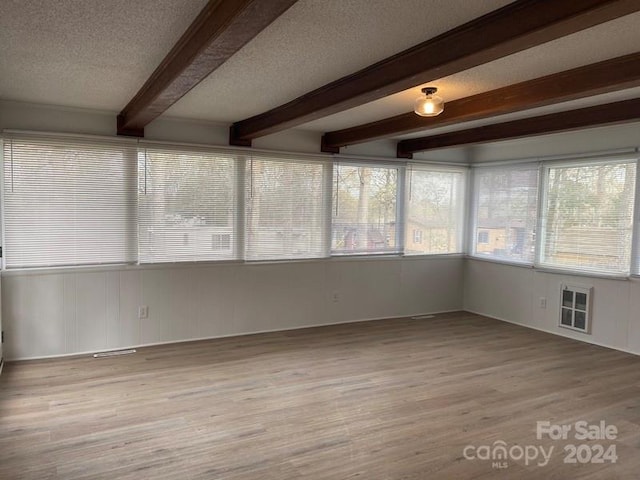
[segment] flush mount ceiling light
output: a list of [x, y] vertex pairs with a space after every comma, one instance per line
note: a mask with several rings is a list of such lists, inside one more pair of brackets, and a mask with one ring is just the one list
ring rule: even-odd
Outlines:
[[426, 87], [421, 90], [425, 95], [416, 99], [414, 106], [414, 112], [418, 115], [425, 117], [431, 117], [436, 116], [443, 112], [444, 108], [444, 102], [442, 98], [434, 94], [438, 91], [436, 87]]

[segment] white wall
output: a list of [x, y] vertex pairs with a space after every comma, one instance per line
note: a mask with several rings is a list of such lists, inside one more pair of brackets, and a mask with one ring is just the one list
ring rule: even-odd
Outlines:
[[[2, 321], [6, 334], [5, 357], [10, 359], [69, 354], [138, 345], [384, 317], [465, 309], [562, 335], [640, 353], [640, 314], [640, 282], [559, 276], [530, 269], [478, 261], [439, 257], [422, 259], [387, 259], [329, 260], [295, 263], [249, 265], [237, 264], [180, 267], [176, 266], [39, 273], [6, 273], [2, 283]], [[640, 123], [636, 123], [420, 154], [418, 158], [436, 161], [473, 162], [517, 159], [631, 147], [640, 144]], [[19, 129], [104, 135], [115, 135], [115, 112], [101, 112], [0, 101], [0, 129]], [[557, 327], [559, 284], [566, 281], [595, 286], [593, 334], [589, 336]], [[146, 128], [147, 139], [227, 145], [227, 125], [160, 118]], [[319, 133], [288, 131], [257, 140], [254, 144], [257, 148], [318, 153]], [[394, 157], [394, 143], [382, 141], [345, 148], [346, 154]], [[137, 320], [137, 305], [148, 305], [150, 316], [144, 320]], [[547, 309], [538, 308], [538, 297], [547, 297]], [[333, 292], [339, 293], [339, 303], [333, 303]]]
[[[116, 112], [101, 111], [0, 100], [0, 130], [9, 129], [112, 136], [116, 135]], [[228, 146], [229, 125], [216, 122], [195, 121], [173, 118], [160, 117], [145, 128], [145, 139], [176, 142], [223, 146]], [[321, 154], [320, 149], [321, 133], [295, 129], [281, 132], [254, 140], [253, 147], [262, 149]], [[343, 148], [341, 154], [395, 160], [395, 142], [387, 139]], [[464, 163], [466, 149], [454, 148], [416, 154], [415, 160]]]
[[[139, 345], [295, 328], [377, 318], [459, 310], [462, 306], [463, 259], [459, 257], [336, 259], [285, 263], [241, 264], [212, 264], [200, 266], [163, 266], [43, 273], [7, 273], [2, 280], [2, 313], [6, 339], [4, 356], [9, 360], [99, 351]], [[148, 305], [148, 319], [138, 319], [138, 305]], [[338, 295], [338, 301], [334, 303], [334, 293]]]
[[[529, 268], [470, 259], [465, 261], [464, 288], [464, 309], [503, 320], [592, 343], [640, 354], [640, 279], [618, 280], [584, 276], [559, 275]], [[494, 143], [470, 147], [466, 155], [471, 164], [492, 161], [505, 161], [548, 156], [567, 155], [618, 149], [637, 148], [640, 144], [640, 123], [631, 123]], [[592, 335], [575, 332], [558, 326], [560, 287], [561, 283], [594, 286]], [[547, 298], [547, 307], [543, 309], [539, 305], [540, 296]]]
[[[634, 353], [640, 354], [640, 280], [621, 280], [581, 276], [575, 276], [544, 272], [530, 268], [489, 262], [480, 260], [466, 259], [464, 270], [464, 309], [473, 312], [529, 327], [580, 340]], [[564, 284], [593, 286], [591, 335], [573, 331], [558, 326], [560, 303], [560, 286]], [[546, 298], [546, 308], [541, 308], [539, 298]]]
[[[435, 257], [431, 258], [335, 259], [303, 262], [259, 264], [214, 264], [194, 266], [163, 266], [43, 272], [9, 272], [4, 275], [2, 285], [2, 319], [6, 337], [5, 358], [12, 359], [53, 356], [199, 338], [206, 338], [378, 318], [456, 310], [462, 307], [463, 258]], [[0, 128], [113, 136], [116, 130], [116, 113], [0, 101]], [[146, 139], [227, 146], [228, 125], [163, 118], [152, 122], [145, 130]], [[320, 133], [293, 130], [255, 140], [254, 147], [278, 150], [319, 153]], [[394, 157], [395, 152], [391, 142], [378, 142], [348, 149], [350, 154]], [[136, 317], [139, 304], [149, 306], [149, 319], [140, 320]], [[339, 301], [333, 302], [333, 293], [338, 293]]]
[[508, 161], [516, 159], [536, 158], [553, 156], [570, 155], [619, 149], [636, 148], [640, 145], [640, 122], [606, 126], [526, 138], [508, 140], [480, 145], [470, 146], [465, 149], [466, 156], [470, 163], [478, 163], [496, 161]]

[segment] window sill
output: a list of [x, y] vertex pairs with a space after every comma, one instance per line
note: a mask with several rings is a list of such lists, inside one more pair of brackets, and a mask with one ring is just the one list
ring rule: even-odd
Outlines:
[[537, 272], [552, 274], [569, 276], [573, 276], [619, 280], [629, 280], [630, 276], [629, 274], [617, 274], [601, 272], [603, 273], [583, 270], [574, 270], [562, 268], [557, 268], [544, 265], [538, 265], [533, 267]]
[[640, 276], [624, 274], [601, 273], [582, 270], [575, 270], [558, 268], [542, 265], [537, 265], [526, 263], [521, 263], [510, 261], [468, 255], [464, 258], [471, 260], [475, 260], [483, 262], [530, 269], [536, 272], [559, 275], [607, 279], [616, 280], [628, 280], [634, 277], [636, 280], [640, 280]]
[[533, 269], [534, 267], [532, 263], [524, 262], [520, 262], [512, 260], [505, 259], [493, 258], [481, 256], [469, 255], [464, 256], [466, 259], [475, 260], [483, 262], [493, 263], [523, 268]]
[[16, 268], [2, 270], [2, 276], [42, 275], [53, 274], [86, 273], [116, 271], [130, 271], [164, 269], [181, 268], [203, 268], [219, 266], [252, 266], [309, 263], [344, 262], [354, 262], [389, 261], [398, 260], [405, 261], [456, 258], [464, 258], [464, 254], [439, 254], [417, 255], [389, 254], [381, 254], [377, 255], [336, 255], [328, 257], [273, 260], [229, 260], [194, 262], [174, 262], [127, 264], [113, 264], [78, 266], [50, 267]]

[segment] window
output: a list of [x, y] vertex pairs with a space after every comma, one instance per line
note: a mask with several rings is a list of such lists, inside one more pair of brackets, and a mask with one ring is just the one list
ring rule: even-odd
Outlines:
[[636, 168], [635, 160], [602, 163], [557, 165], [547, 167], [545, 173], [545, 186], [540, 249], [540, 264], [549, 266], [613, 274], [628, 274], [630, 269], [631, 246]]
[[408, 181], [406, 211], [406, 217], [405, 254], [436, 254], [457, 253], [462, 252], [465, 196], [465, 184], [466, 170], [456, 169], [435, 169], [417, 165], [412, 165], [408, 172]]
[[231, 239], [231, 234], [212, 234], [212, 250], [224, 251], [232, 248]]
[[[10, 268], [133, 262], [148, 263], [213, 261], [238, 259], [267, 260], [326, 257], [331, 254], [460, 253], [466, 170], [457, 168], [436, 168], [417, 165], [410, 170], [409, 193], [400, 206], [398, 196], [404, 189], [404, 166], [352, 163], [334, 165], [324, 157], [313, 158], [218, 150], [144, 143], [141, 149], [136, 142], [119, 139], [94, 140], [25, 134], [7, 137], [4, 159], [5, 183], [6, 265]], [[399, 211], [408, 212], [404, 219], [398, 216]]]
[[326, 239], [328, 207], [326, 181], [330, 171], [330, 165], [322, 160], [313, 160], [305, 161], [255, 157], [247, 162], [246, 201], [245, 205], [246, 215], [245, 255], [248, 260], [282, 259], [323, 257], [327, 255]]
[[233, 259], [237, 257], [235, 245], [237, 216], [236, 199], [236, 159], [229, 155], [192, 151], [180, 151], [169, 149], [148, 148], [139, 154], [139, 255], [141, 263], [218, 260]]
[[397, 216], [397, 195], [398, 167], [378, 167], [351, 165], [335, 165], [334, 170], [334, 179], [332, 229], [332, 254], [358, 254], [397, 253], [401, 250], [398, 243]]
[[514, 165], [499, 167], [479, 167], [474, 170], [474, 213], [473, 218], [476, 242], [472, 247], [472, 255], [521, 262], [532, 263], [534, 259], [535, 243], [535, 230], [537, 218], [538, 165]]
[[22, 135], [5, 137], [4, 148], [4, 181], [5, 261], [8, 268], [125, 263], [135, 261], [137, 245], [136, 230], [136, 150], [134, 142], [81, 139], [66, 137], [55, 138]]

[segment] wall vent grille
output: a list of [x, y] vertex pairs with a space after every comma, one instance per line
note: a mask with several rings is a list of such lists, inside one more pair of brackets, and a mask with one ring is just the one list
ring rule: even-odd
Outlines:
[[560, 309], [559, 326], [585, 333], [590, 333], [591, 321], [591, 304], [593, 291], [593, 287], [577, 286], [573, 285], [561, 284], [560, 301]]

